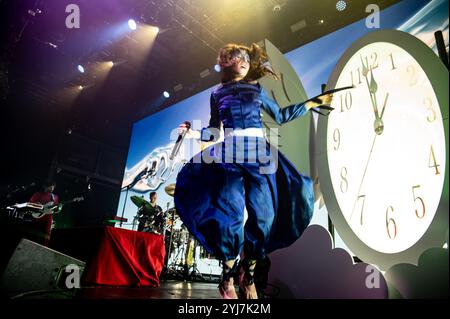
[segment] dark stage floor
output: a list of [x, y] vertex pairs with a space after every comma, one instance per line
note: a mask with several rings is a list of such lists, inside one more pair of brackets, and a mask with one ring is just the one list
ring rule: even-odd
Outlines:
[[67, 290], [39, 291], [10, 294], [3, 297], [5, 297], [17, 300], [32, 299], [221, 299], [218, 289], [218, 283], [189, 282], [169, 280], [171, 281], [161, 281], [160, 287], [127, 287], [99, 286], [83, 287], [73, 292]]

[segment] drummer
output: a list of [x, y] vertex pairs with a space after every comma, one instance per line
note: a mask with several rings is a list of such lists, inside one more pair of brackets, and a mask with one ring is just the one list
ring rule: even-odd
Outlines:
[[151, 203], [145, 202], [138, 212], [139, 220], [138, 231], [159, 232], [163, 231], [159, 228], [162, 228], [163, 224], [162, 208], [157, 204], [157, 193], [154, 191], [152, 191], [149, 196], [150, 202]]
[[138, 226], [137, 231], [141, 232], [145, 230], [146, 226], [152, 218], [152, 211], [148, 202], [145, 201], [139, 208], [137, 214], [139, 222]]
[[150, 194], [150, 203], [151, 207], [154, 209], [154, 214], [157, 216], [161, 215], [162, 211], [162, 208], [158, 205], [157, 204], [157, 193], [154, 191], [153, 190]]

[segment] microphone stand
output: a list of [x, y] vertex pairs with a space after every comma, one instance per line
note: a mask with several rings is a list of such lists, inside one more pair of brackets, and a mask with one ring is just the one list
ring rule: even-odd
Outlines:
[[127, 186], [126, 187], [126, 193], [123, 206], [121, 217], [120, 223], [120, 227], [122, 227], [123, 222], [124, 214], [126, 203], [127, 198], [130, 187], [131, 188], [135, 185], [131, 184]]
[[175, 144], [173, 148], [170, 156], [170, 160], [173, 160], [178, 153], [182, 143], [187, 133], [191, 126], [191, 124], [189, 121], [185, 121], [184, 124], [185, 124], [187, 129], [181, 134], [179, 135]]
[[166, 225], [167, 225], [168, 215], [170, 203], [169, 201], [167, 204], [166, 214], [165, 212], [164, 216], [164, 220], [163, 235], [163, 239], [165, 239], [165, 236], [167, 228]]
[[175, 216], [175, 210], [173, 210], [172, 215], [171, 233], [170, 235], [169, 244], [168, 256], [166, 264], [166, 269], [168, 269], [169, 262], [172, 243], [173, 233], [174, 222]]

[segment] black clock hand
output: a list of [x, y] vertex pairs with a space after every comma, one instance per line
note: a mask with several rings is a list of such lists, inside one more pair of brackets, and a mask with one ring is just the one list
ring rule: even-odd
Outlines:
[[376, 100], [375, 94], [376, 94], [378, 87], [376, 82], [374, 79], [372, 70], [370, 70], [371, 76], [371, 81], [369, 85], [368, 76], [369, 70], [368, 66], [366, 67], [362, 58], [362, 56], [360, 56], [361, 61], [362, 65], [362, 74], [364, 77], [366, 82], [370, 97], [372, 105], [376, 120], [379, 119], [379, 115]]
[[382, 110], [381, 115], [379, 118], [374, 121], [374, 128], [375, 132], [377, 135], [381, 135], [383, 133], [384, 129], [384, 125], [383, 118], [387, 103], [388, 97], [389, 97], [389, 93], [386, 93], [386, 95]]
[[[384, 129], [384, 124], [382, 119], [387, 101], [388, 95], [386, 97], [382, 111], [382, 115], [380, 116], [378, 111], [378, 107], [377, 98], [376, 94], [378, 90], [378, 85], [374, 78], [373, 69], [369, 69], [364, 63], [362, 57], [360, 56], [363, 67], [363, 74], [366, 80], [366, 81], [375, 115], [374, 128], [375, 133], [378, 135], [382, 134]], [[370, 85], [368, 79], [368, 74], [370, 70], [371, 78]]]
[[386, 93], [386, 95], [384, 103], [381, 114], [380, 119], [382, 119], [385, 111], [385, 109], [389, 95], [389, 93]]
[[358, 200], [358, 195], [359, 197], [360, 193], [367, 171], [368, 166], [370, 162], [371, 157], [374, 147], [376, 140], [376, 139], [378, 135], [375, 135], [373, 140], [372, 144], [368, 158], [364, 171], [360, 185], [358, 191], [357, 196], [352, 209], [352, 212], [349, 219], [350, 221], [352, 217], [355, 209], [356, 204]]
[[371, 77], [370, 85], [369, 86], [369, 90], [372, 96], [373, 96], [374, 108], [376, 119], [380, 119], [379, 115], [377, 103], [376, 92], [377, 94], [378, 87], [377, 83], [374, 78], [372, 69], [370, 69]]

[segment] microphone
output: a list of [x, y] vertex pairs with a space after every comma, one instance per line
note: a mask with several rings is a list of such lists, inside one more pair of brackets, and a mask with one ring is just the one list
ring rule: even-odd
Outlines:
[[174, 147], [170, 156], [170, 160], [173, 160], [174, 158], [178, 153], [185, 136], [190, 128], [191, 127], [191, 123], [189, 121], [185, 121], [184, 123], [187, 127], [187, 131], [186, 129], [181, 135], [180, 133], [176, 141]]

